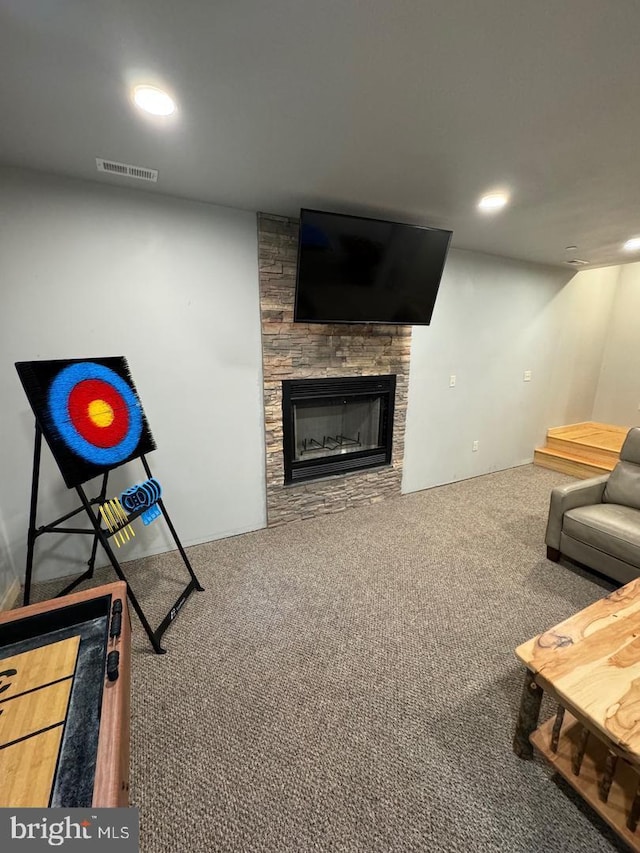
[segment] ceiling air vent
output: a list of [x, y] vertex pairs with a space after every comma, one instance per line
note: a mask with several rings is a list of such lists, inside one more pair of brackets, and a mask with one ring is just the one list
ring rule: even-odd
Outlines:
[[158, 179], [158, 170], [107, 160], [100, 158], [96, 158], [97, 171], [156, 183]]
[[566, 263], [570, 265], [577, 266], [581, 266], [588, 265], [589, 261], [577, 258], [572, 258], [574, 259], [567, 260]]

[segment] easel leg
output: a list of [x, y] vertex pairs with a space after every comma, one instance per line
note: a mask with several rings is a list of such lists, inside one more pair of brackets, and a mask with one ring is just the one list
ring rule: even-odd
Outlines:
[[[87, 570], [77, 577], [69, 584], [57, 594], [57, 598], [66, 595], [86, 580], [92, 579], [94, 573], [95, 561], [97, 553], [97, 549], [99, 538], [97, 534], [94, 534], [91, 555], [88, 564]], [[100, 492], [97, 499], [100, 504], [105, 503], [108, 478], [109, 471], [104, 473]], [[98, 525], [101, 526], [101, 521], [98, 517]]]
[[[93, 540], [91, 556], [88, 562], [88, 576], [89, 578], [93, 577], [99, 539], [98, 535], [96, 534]], [[103, 476], [102, 484], [98, 498], [99, 505], [105, 504], [106, 497], [109, 471], [106, 471]], [[99, 525], [100, 523], [100, 519], [98, 519]]]
[[36, 535], [36, 526], [39, 474], [42, 440], [42, 432], [36, 420], [35, 430], [34, 451], [31, 494], [30, 513], [27, 540], [27, 553], [24, 590], [23, 605], [28, 605], [30, 601], [30, 595], [32, 578], [33, 560]]
[[184, 563], [193, 581], [195, 589], [198, 591], [204, 591], [204, 587], [200, 584], [180, 541], [162, 500], [161, 498], [158, 502], [160, 508]]
[[[158, 503], [177, 547], [185, 565], [193, 581], [195, 589], [199, 591], [204, 591], [204, 587], [202, 587], [196, 576], [184, 549], [180, 541], [162, 500], [160, 499]], [[152, 478], [152, 473], [144, 455], [142, 455], [141, 460], [148, 478]]]
[[142, 609], [134, 594], [122, 569], [110, 545], [107, 537], [92, 509], [91, 505], [82, 487], [77, 485], [76, 489], [87, 513], [96, 532], [96, 537], [104, 549], [119, 579], [127, 583], [127, 595], [156, 653], [163, 655], [166, 651], [159, 643], [154, 632], [146, 618]]

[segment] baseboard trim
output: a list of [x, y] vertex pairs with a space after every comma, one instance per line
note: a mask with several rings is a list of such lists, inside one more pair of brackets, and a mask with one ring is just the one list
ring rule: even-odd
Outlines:
[[18, 580], [14, 579], [0, 600], [0, 611], [12, 609], [20, 593], [20, 585]]

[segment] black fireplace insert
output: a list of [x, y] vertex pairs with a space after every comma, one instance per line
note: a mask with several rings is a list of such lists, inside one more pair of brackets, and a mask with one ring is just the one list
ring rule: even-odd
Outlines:
[[285, 485], [390, 464], [392, 456], [392, 441], [396, 375], [385, 375], [295, 380], [283, 380], [283, 428]]

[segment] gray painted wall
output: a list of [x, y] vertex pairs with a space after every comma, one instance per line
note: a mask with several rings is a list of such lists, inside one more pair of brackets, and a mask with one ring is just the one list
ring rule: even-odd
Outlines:
[[[111, 355], [126, 355], [159, 449], [148, 458], [163, 487], [171, 516], [186, 545], [260, 528], [266, 524], [256, 217], [251, 213], [19, 171], [0, 170], [0, 285], [3, 305], [0, 315], [0, 455], [0, 513], [4, 520], [9, 556], [19, 571], [23, 572], [33, 443], [33, 418], [12, 363], [18, 360]], [[76, 573], [87, 558], [88, 541], [79, 537], [44, 536], [38, 543], [38, 577]], [[76, 504], [45, 448], [42, 472], [40, 523], [52, 520]], [[140, 527], [134, 544], [121, 551], [124, 560], [173, 548], [161, 521], [147, 528]], [[145, 478], [141, 464], [134, 462], [122, 467], [113, 478], [112, 494]]]
[[[111, 354], [126, 354], [159, 448], [149, 460], [166, 489], [167, 502], [184, 541], [190, 544], [256, 529], [266, 524], [256, 225], [255, 214], [30, 173], [0, 169], [0, 285], [3, 303], [0, 318], [0, 424], [1, 434], [0, 531], [4, 530], [5, 576], [23, 568], [34, 421], [12, 365], [15, 360]], [[640, 305], [640, 264], [625, 268], [607, 339], [620, 268], [573, 273], [455, 249], [450, 254], [431, 326], [413, 329], [403, 491], [409, 492], [528, 462], [548, 427], [596, 417], [621, 422], [616, 412], [628, 396], [625, 418], [631, 418], [640, 401], [635, 381], [640, 363], [633, 327]], [[39, 578], [76, 572], [87, 558], [85, 541], [45, 536], [38, 546]], [[47, 520], [68, 510], [75, 503], [45, 450], [40, 519]], [[172, 547], [160, 522], [142, 532], [122, 556], [128, 559]], [[113, 493], [144, 477], [140, 466], [133, 462], [114, 475]], [[523, 382], [524, 370], [532, 371], [531, 382]], [[456, 387], [449, 388], [449, 375], [456, 374]]]
[[[609, 318], [616, 287], [617, 271], [608, 269], [573, 273], [481, 254], [453, 250], [448, 258], [431, 326], [413, 329], [403, 488], [406, 493], [530, 462], [535, 447], [543, 444], [546, 430], [552, 426], [591, 419]], [[524, 372], [531, 370], [531, 381], [523, 382]], [[449, 377], [456, 375], [456, 386], [449, 388]], [[474, 440], [479, 442], [477, 452], [471, 451]]]
[[615, 268], [619, 275], [619, 282], [608, 333], [593, 413], [594, 420], [630, 427], [640, 425], [640, 262]]

